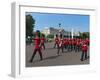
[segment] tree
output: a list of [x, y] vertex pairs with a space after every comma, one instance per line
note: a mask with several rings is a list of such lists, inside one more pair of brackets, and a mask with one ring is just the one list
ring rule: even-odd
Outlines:
[[89, 32], [82, 32], [84, 33], [80, 33], [80, 38], [86, 39], [84, 38], [89, 38], [89, 34], [90, 36]]
[[53, 34], [49, 34], [48, 36], [47, 34], [47, 38], [54, 38], [54, 35]]
[[34, 29], [35, 23], [35, 18], [34, 20], [30, 14], [28, 15], [26, 15], [26, 39], [29, 35], [31, 38], [33, 34], [32, 34]]
[[89, 32], [84, 32], [83, 34], [83, 38], [89, 38]]

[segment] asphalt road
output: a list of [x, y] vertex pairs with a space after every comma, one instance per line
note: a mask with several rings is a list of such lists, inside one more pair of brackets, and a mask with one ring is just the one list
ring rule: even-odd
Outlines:
[[[69, 52], [65, 49], [64, 48], [64, 52], [63, 54], [60, 50], [60, 55], [57, 55], [57, 49], [52, 47], [54, 46], [54, 43], [53, 42], [49, 43], [45, 43], [46, 48], [47, 49], [43, 50], [42, 49], [43, 59], [44, 60], [40, 61], [40, 57], [38, 53], [38, 51], [34, 58], [32, 63], [29, 62], [30, 59], [33, 53], [34, 47], [34, 45], [26, 45], [26, 67], [33, 67], [48, 66], [53, 66], [68, 65], [82, 65], [87, 64], [88, 66], [89, 62], [89, 59], [88, 59], [84, 61], [80, 61], [81, 53], [83, 52], [74, 52], [76, 51]], [[89, 51], [88, 54], [89, 56]]]

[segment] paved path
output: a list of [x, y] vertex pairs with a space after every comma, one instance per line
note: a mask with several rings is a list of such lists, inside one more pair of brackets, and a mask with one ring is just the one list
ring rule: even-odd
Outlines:
[[43, 66], [51, 66], [66, 65], [76, 65], [85, 64], [89, 64], [89, 59], [82, 62], [83, 61], [80, 61], [81, 52], [79, 52], [75, 53], [74, 51], [70, 52], [67, 52], [67, 50], [64, 50], [64, 53], [61, 53], [60, 51], [60, 56], [57, 55], [57, 49], [55, 48], [54, 50], [53, 45], [53, 43], [47, 43], [45, 44], [46, 46], [46, 50], [42, 50], [43, 55], [43, 59], [44, 60], [40, 61], [40, 57], [38, 53], [36, 54], [34, 58], [32, 63], [29, 62], [30, 59], [33, 53], [33, 48], [34, 50], [33, 46], [34, 47], [33, 45], [27, 45], [26, 48], [26, 67], [30, 67]]

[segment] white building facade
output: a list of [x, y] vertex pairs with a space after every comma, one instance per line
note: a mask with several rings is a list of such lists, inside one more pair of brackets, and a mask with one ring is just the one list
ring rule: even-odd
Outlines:
[[74, 30], [70, 31], [66, 31], [63, 29], [57, 29], [52, 27], [48, 28], [46, 28], [48, 27], [44, 28], [41, 32], [46, 35], [46, 36], [50, 34], [54, 35], [59, 34], [60, 31], [64, 36], [72, 36], [73, 39], [73, 36], [79, 36], [79, 32], [74, 32]]

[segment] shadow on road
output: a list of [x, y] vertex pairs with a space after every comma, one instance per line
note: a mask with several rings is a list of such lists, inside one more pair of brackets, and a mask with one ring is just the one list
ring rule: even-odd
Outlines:
[[46, 60], [50, 59], [48, 60], [55, 59], [61, 55], [55, 55], [57, 56], [52, 56], [44, 58], [42, 59], [44, 60], [36, 60], [31, 63], [34, 63], [42, 61]]

